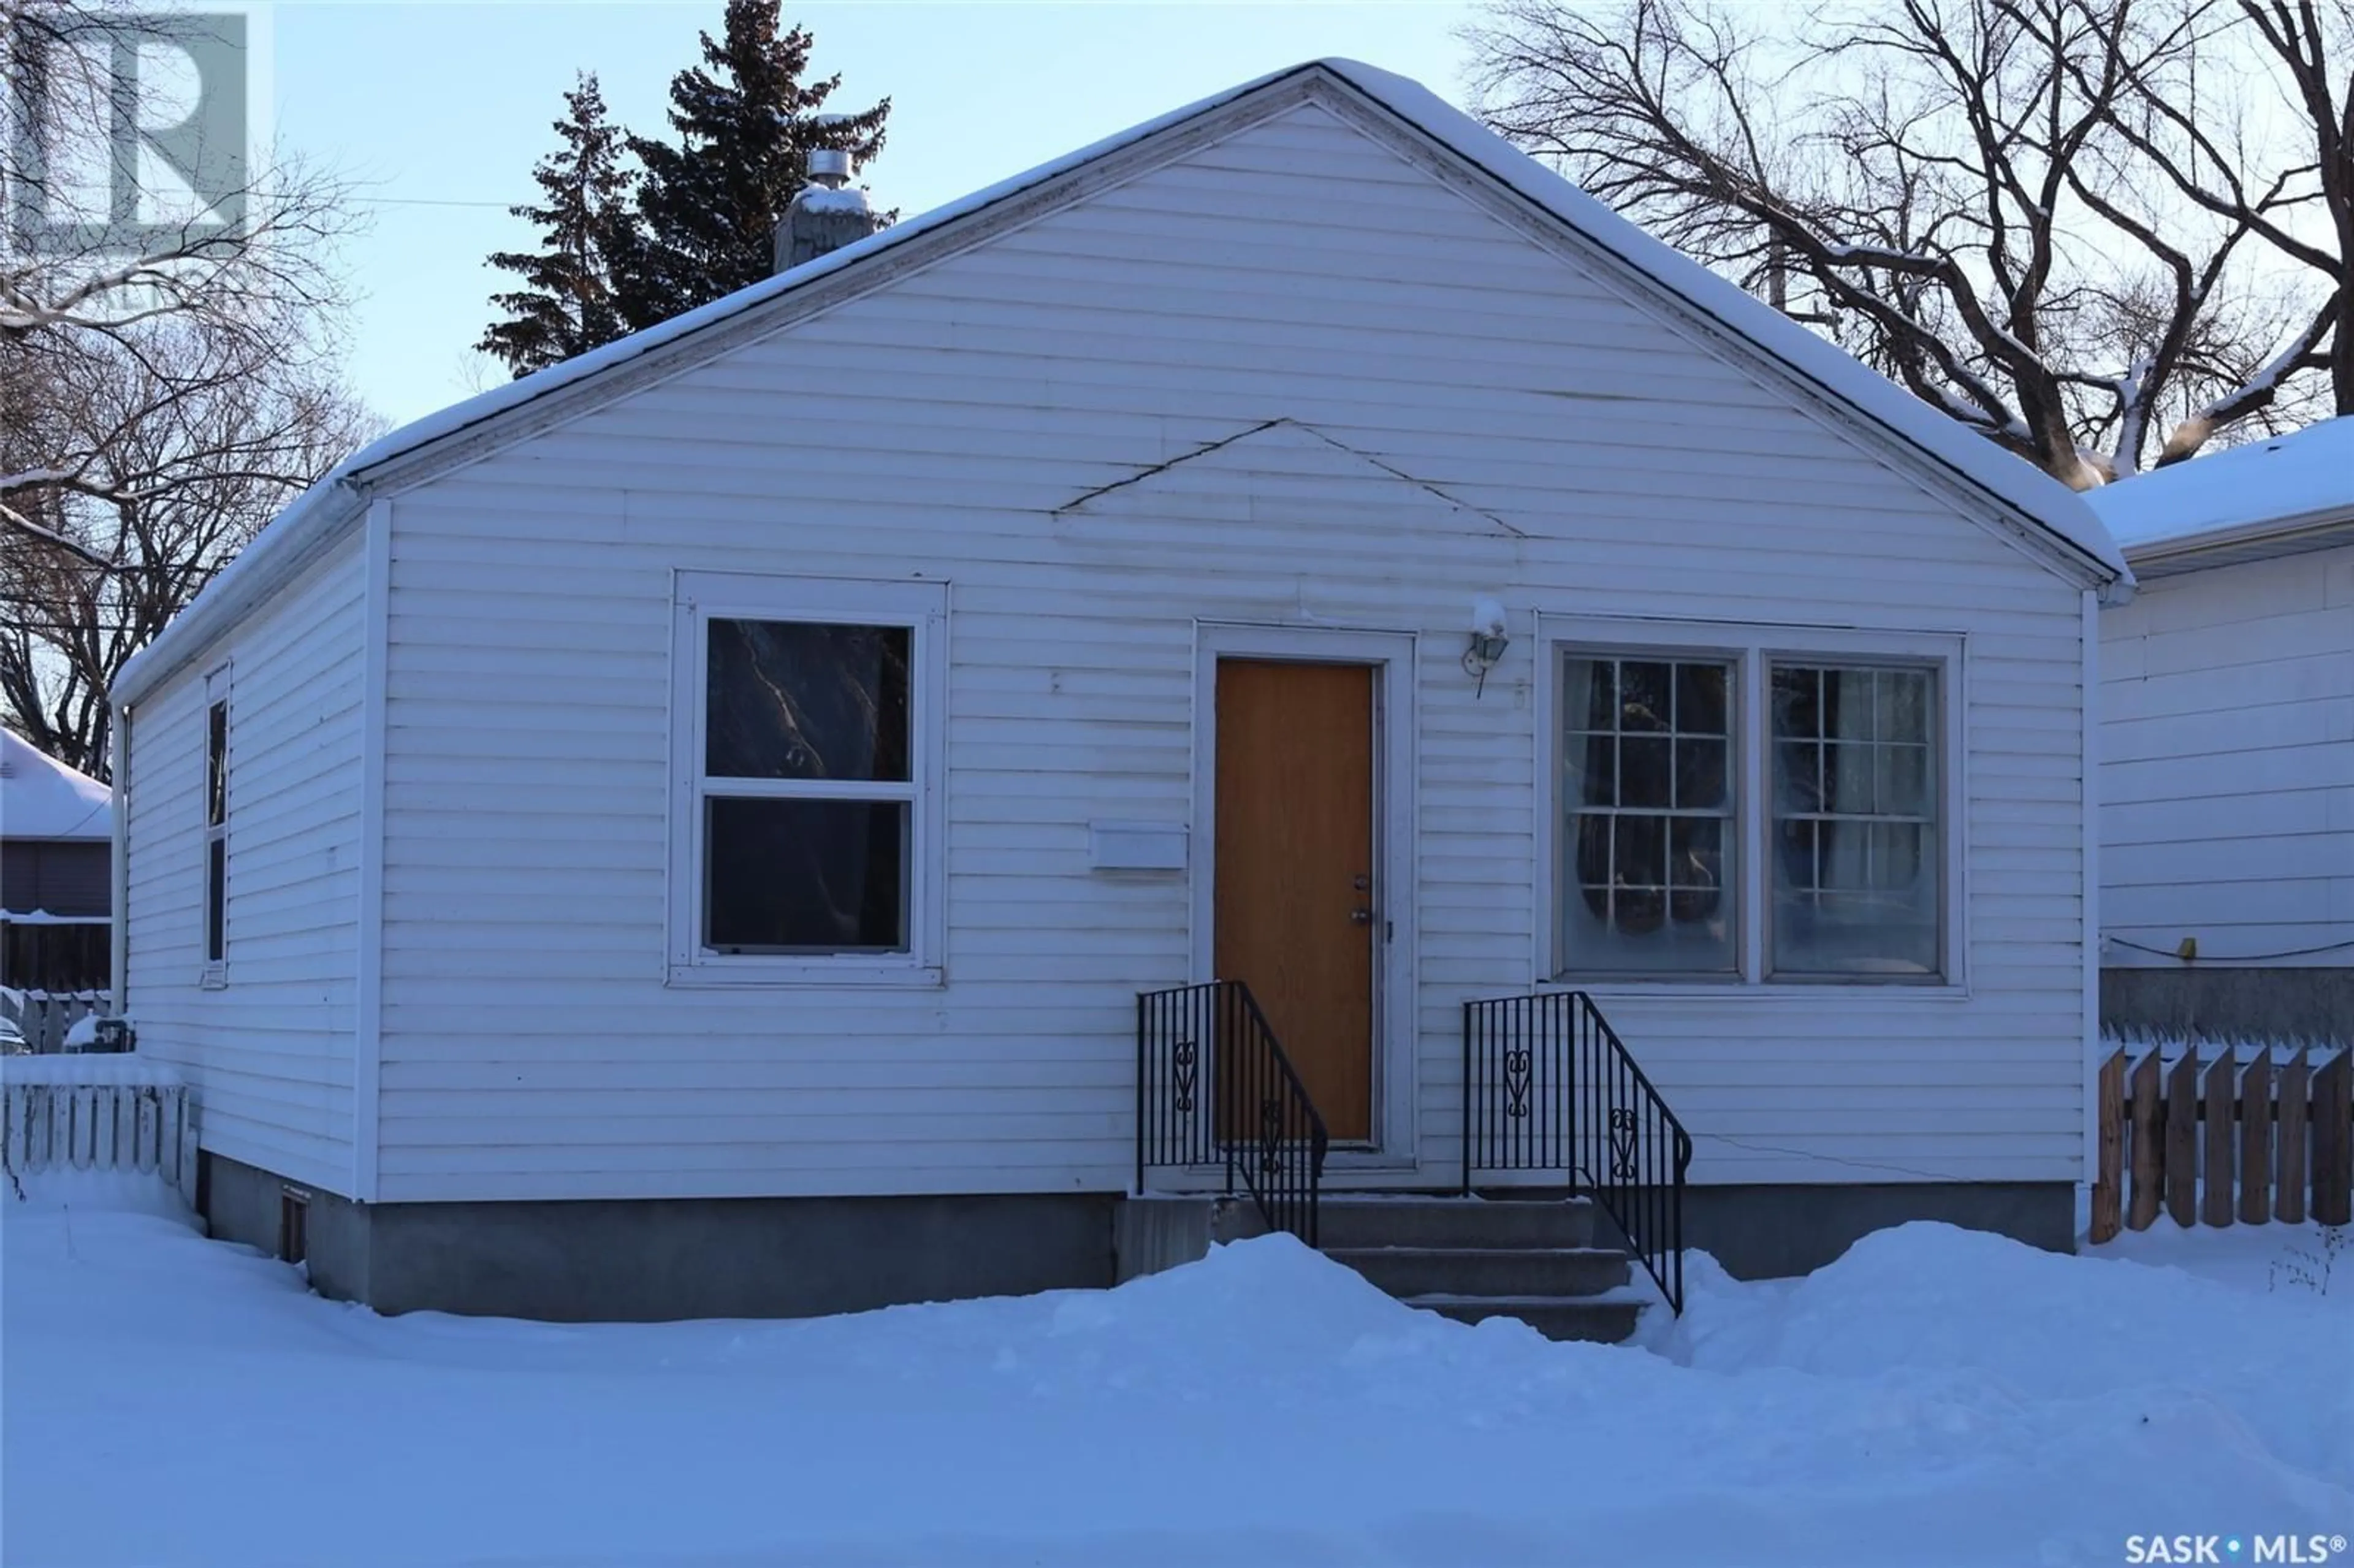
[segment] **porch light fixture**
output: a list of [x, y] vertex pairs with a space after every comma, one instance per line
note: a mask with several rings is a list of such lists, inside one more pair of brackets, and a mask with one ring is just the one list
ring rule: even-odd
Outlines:
[[1500, 601], [1491, 596], [1480, 596], [1473, 601], [1470, 633], [1462, 662], [1464, 669], [1479, 682], [1475, 695], [1483, 694], [1486, 674], [1501, 661], [1511, 642], [1507, 631], [1507, 614]]

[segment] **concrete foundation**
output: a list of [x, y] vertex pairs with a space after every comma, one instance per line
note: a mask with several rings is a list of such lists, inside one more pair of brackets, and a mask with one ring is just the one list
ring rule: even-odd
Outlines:
[[1926, 1183], [1698, 1186], [1686, 1189], [1685, 1235], [1687, 1246], [1711, 1254], [1734, 1277], [1748, 1279], [1805, 1275], [1836, 1259], [1862, 1236], [1880, 1229], [1923, 1219], [1999, 1234], [2045, 1250], [2068, 1254], [2074, 1250], [2076, 1188], [2069, 1183]]
[[[426, 1309], [561, 1321], [810, 1317], [917, 1301], [1105, 1287], [1205, 1256], [1210, 1245], [1262, 1233], [1249, 1199], [1123, 1196], [1117, 1193], [360, 1205], [209, 1152], [205, 1155], [204, 1212], [213, 1235], [280, 1255], [284, 1196], [306, 1198], [307, 1264], [318, 1292], [392, 1313]], [[2065, 1183], [1893, 1183], [1864, 1185], [1701, 1186], [1686, 1191], [1686, 1240], [1743, 1279], [1805, 1274], [1832, 1261], [1870, 1231], [1927, 1219], [2005, 1234], [2050, 1251], [2073, 1250], [2076, 1189]], [[1606, 1219], [1595, 1239], [1615, 1245]]]
[[2104, 1030], [2133, 1036], [2187, 1037], [2216, 1041], [2274, 1040], [2354, 1046], [2354, 967], [2267, 968], [2190, 966], [2105, 968], [2101, 972], [2100, 1011]]
[[1116, 1282], [1120, 1283], [1206, 1257], [1211, 1245], [1267, 1234], [1255, 1204], [1247, 1197], [1152, 1195], [1121, 1201], [1113, 1213], [1113, 1244]]
[[[854, 1311], [908, 1302], [1108, 1286], [1114, 1281], [1113, 1223], [1119, 1194], [955, 1195], [905, 1197], [360, 1204], [314, 1192], [307, 1213], [310, 1278], [321, 1294], [395, 1313], [423, 1309], [562, 1321], [801, 1317]], [[215, 1236], [279, 1252], [281, 1194], [290, 1185], [270, 1173], [208, 1153], [207, 1220]]]

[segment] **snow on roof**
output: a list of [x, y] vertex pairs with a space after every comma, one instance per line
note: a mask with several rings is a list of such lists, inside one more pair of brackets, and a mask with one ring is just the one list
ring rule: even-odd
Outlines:
[[471, 397], [396, 429], [352, 455], [291, 503], [117, 679], [115, 699], [129, 703], [173, 669], [214, 630], [196, 610], [237, 601], [281, 555], [294, 555], [342, 501], [353, 504], [352, 483], [366, 471], [728, 319], [1282, 80], [1315, 71], [1342, 81], [1723, 323], [1871, 418], [2041, 525], [2111, 577], [2130, 577], [2130, 571], [2099, 520], [2070, 489], [1966, 429], [1766, 304], [1645, 231], [1416, 82], [1355, 60], [1326, 58], [1280, 69], [1138, 124], [627, 337]]
[[112, 835], [111, 793], [109, 787], [45, 755], [12, 731], [0, 730], [0, 837], [17, 840], [111, 840]]
[[2333, 512], [2354, 519], [2354, 417], [2345, 415], [2282, 437], [2253, 441], [2125, 480], [2094, 493], [2087, 500], [2122, 546], [2130, 551], [2162, 546], [2179, 546], [2229, 535], [2243, 538], [2260, 536], [2269, 524], [2294, 524], [2324, 520]]

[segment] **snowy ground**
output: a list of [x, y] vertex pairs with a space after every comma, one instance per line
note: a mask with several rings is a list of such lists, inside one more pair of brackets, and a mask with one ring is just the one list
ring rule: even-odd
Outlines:
[[912, 1308], [815, 1321], [561, 1327], [420, 1315], [393, 1320], [308, 1296], [292, 1269], [198, 1236], [160, 1202], [133, 1213], [122, 1190], [1, 1206], [0, 1558], [12, 1568], [77, 1564], [1565, 1564], [1853, 1565], [2121, 1563], [2136, 1533], [2354, 1533], [2354, 1253], [2324, 1293], [2270, 1276], [2287, 1251], [2320, 1249], [2311, 1228], [2138, 1235], [2094, 1258], [2062, 1258], [1938, 1225], [1884, 1233], [1805, 1281], [1737, 1286], [1699, 1259], [1690, 1313], [1642, 1349], [1550, 1344], [1514, 1324], [1467, 1328], [1405, 1308], [1284, 1237], [1247, 1243], [1119, 1290]]

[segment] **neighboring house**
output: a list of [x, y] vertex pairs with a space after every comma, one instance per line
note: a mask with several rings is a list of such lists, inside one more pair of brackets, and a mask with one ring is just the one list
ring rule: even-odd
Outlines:
[[[1693, 1137], [1688, 1237], [1752, 1271], [1812, 1266], [1876, 1224], [1935, 1215], [2068, 1247], [2084, 1144], [2090, 962], [2084, 711], [2099, 595], [2130, 576], [2082, 501], [1627, 223], [1409, 81], [1322, 62], [1231, 90], [385, 438], [290, 507], [123, 675], [130, 1013], [201, 1093], [207, 1207], [216, 1233], [271, 1245], [300, 1226], [318, 1287], [379, 1304], [564, 1314], [791, 1310], [1111, 1280], [1130, 1192], [1197, 1189], [1218, 1171], [1160, 1168], [1139, 1139], [1211, 1098], [1190, 1035], [1139, 1079], [1140, 1037], [1167, 1022], [1140, 994], [1221, 978], [1254, 990], [1330, 1131], [1325, 1191], [1437, 1191], [1507, 1179], [1492, 1141], [1466, 1155], [1466, 1001], [1578, 986]], [[1564, 1087], [1506, 1047], [1482, 1065], [1555, 1109]]]
[[50, 758], [11, 731], [0, 730], [0, 985], [19, 990], [76, 992], [104, 990], [109, 985], [112, 895], [113, 810], [110, 788]]
[[2101, 843], [2104, 1016], [2113, 1028], [2211, 1037], [2317, 1037], [2354, 1044], [2354, 418], [2339, 418], [2283, 438], [2254, 442], [2117, 483], [2090, 498], [2141, 579], [2137, 597], [2102, 616]]

